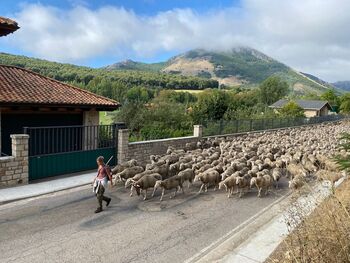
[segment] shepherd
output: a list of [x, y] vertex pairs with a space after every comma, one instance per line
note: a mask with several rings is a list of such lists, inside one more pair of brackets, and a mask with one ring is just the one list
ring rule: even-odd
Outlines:
[[97, 159], [98, 171], [97, 176], [94, 178], [93, 183], [93, 191], [96, 195], [98, 202], [99, 207], [95, 210], [95, 213], [99, 213], [103, 211], [103, 207], [102, 204], [104, 200], [106, 203], [106, 207], [108, 207], [111, 201], [111, 198], [104, 196], [105, 188], [106, 190], [108, 183], [108, 179], [110, 182], [111, 187], [113, 186], [112, 183], [112, 178], [110, 170], [108, 166], [104, 162], [104, 157], [100, 155]]

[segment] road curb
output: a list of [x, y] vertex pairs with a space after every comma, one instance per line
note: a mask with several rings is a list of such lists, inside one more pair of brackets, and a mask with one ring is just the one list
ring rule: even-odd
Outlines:
[[[248, 257], [237, 252], [237, 250], [241, 252], [242, 247], [239, 247], [246, 241], [256, 232], [260, 230], [264, 226], [271, 226], [278, 221], [283, 214], [287, 211], [286, 207], [291, 205], [292, 197], [292, 192], [289, 193], [275, 201], [267, 207], [232, 230], [202, 250], [192, 257], [185, 261], [187, 263], [191, 263], [198, 262], [196, 263], [229, 262], [227, 259], [235, 255], [241, 259], [239, 260], [246, 263], [251, 262], [263, 262]], [[280, 241], [271, 241], [265, 237], [263, 241], [268, 243], [270, 247], [274, 247], [272, 251], [268, 250], [269, 256], [280, 243]], [[313, 198], [310, 194], [312, 193], [317, 194], [324, 185], [317, 184], [312, 187], [312, 191], [306, 196]], [[344, 177], [334, 184], [337, 189], [347, 177]], [[328, 192], [323, 198], [322, 201], [330, 195]], [[296, 202], [301, 198], [305, 198], [303, 196], [299, 196]], [[311, 211], [310, 213], [320, 204], [318, 203]], [[244, 245], [251, 244], [251, 241], [247, 243]]]
[[[256, 220], [264, 214], [265, 214], [275, 206], [276, 206], [287, 199], [287, 198], [291, 196], [292, 192], [288, 192], [287, 194], [279, 198], [268, 206], [263, 209], [253, 216], [236, 227], [230, 231], [222, 237], [215, 241], [211, 244], [205, 248], [203, 249], [192, 257], [183, 262], [186, 263], [192, 263], [197, 262], [202, 259], [208, 254], [210, 253], [226, 241], [241, 232], [245, 229]], [[240, 236], [240, 239], [244, 239], [249, 233], [243, 233], [245, 234]], [[274, 215], [269, 219], [271, 220], [275, 215]], [[260, 223], [266, 223], [266, 221], [265, 221]], [[238, 245], [238, 241], [236, 245], [237, 247]]]

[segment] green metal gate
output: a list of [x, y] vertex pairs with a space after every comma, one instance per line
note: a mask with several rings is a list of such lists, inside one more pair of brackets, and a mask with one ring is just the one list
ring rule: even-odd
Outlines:
[[114, 156], [109, 165], [113, 165], [117, 162], [116, 158], [117, 144], [117, 125], [113, 125], [85, 126], [68, 126], [46, 127], [25, 127], [23, 132], [30, 136], [29, 141], [29, 180], [34, 180], [59, 175], [91, 170], [96, 168], [96, 157], [103, 155], [107, 161], [112, 156]]

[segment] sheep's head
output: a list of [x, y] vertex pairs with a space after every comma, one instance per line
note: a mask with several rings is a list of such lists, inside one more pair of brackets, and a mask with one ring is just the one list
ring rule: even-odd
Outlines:
[[250, 182], [250, 188], [253, 188], [255, 186], [257, 178], [253, 177]]
[[236, 180], [236, 185], [241, 185], [243, 182], [243, 178], [241, 177], [237, 177]]
[[227, 186], [223, 181], [219, 183], [219, 189], [222, 189], [224, 186], [227, 192]]
[[141, 190], [141, 186], [139, 184], [135, 183], [133, 183], [133, 185], [135, 189], [138, 196], [140, 196]]
[[154, 191], [161, 186], [162, 181], [161, 180], [157, 180], [155, 183], [154, 187]]
[[122, 179], [120, 173], [119, 173], [115, 175], [114, 181], [114, 185], [117, 183], [122, 182]]
[[134, 183], [136, 182], [132, 179], [132, 178], [128, 178], [125, 183], [125, 188], [131, 187], [130, 186]]
[[202, 174], [197, 174], [194, 179], [194, 182], [201, 181], [202, 179]]

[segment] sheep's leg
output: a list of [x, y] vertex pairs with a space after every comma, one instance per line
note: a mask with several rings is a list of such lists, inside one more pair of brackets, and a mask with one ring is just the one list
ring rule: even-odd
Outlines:
[[261, 197], [261, 190], [263, 189], [259, 187], [258, 190], [258, 197]]
[[266, 190], [265, 195], [269, 194], [268, 193], [269, 187], [266, 187]]
[[[176, 189], [174, 193], [174, 197], [173, 195], [174, 199], [176, 196], [177, 190], [178, 192], [178, 187], [176, 187]], [[170, 200], [172, 198], [170, 195]]]
[[217, 188], [217, 184], [215, 184], [214, 189], [215, 192]]
[[134, 196], [133, 195], [134, 186], [132, 185], [130, 189], [130, 197]]
[[205, 184], [205, 192], [209, 191], [208, 190], [208, 184]]
[[185, 194], [183, 186], [181, 186], [182, 192], [184, 194]]
[[142, 200], [146, 200], [147, 198], [147, 189], [145, 189], [144, 199]]
[[239, 192], [240, 190], [239, 197], [240, 199], [242, 196], [243, 189], [241, 187], [240, 189]]
[[165, 188], [163, 188], [160, 200], [161, 202], [163, 199], [163, 197], [165, 192]]
[[192, 184], [189, 180], [188, 182], [188, 189], [189, 189], [191, 184]]
[[153, 197], [154, 197], [155, 191], [158, 189], [154, 187], [153, 189], [152, 196]]
[[200, 188], [199, 192], [200, 194], [204, 186], [204, 184], [202, 184]]
[[276, 181], [276, 189], [280, 188], [279, 187], [279, 183], [280, 182]]

